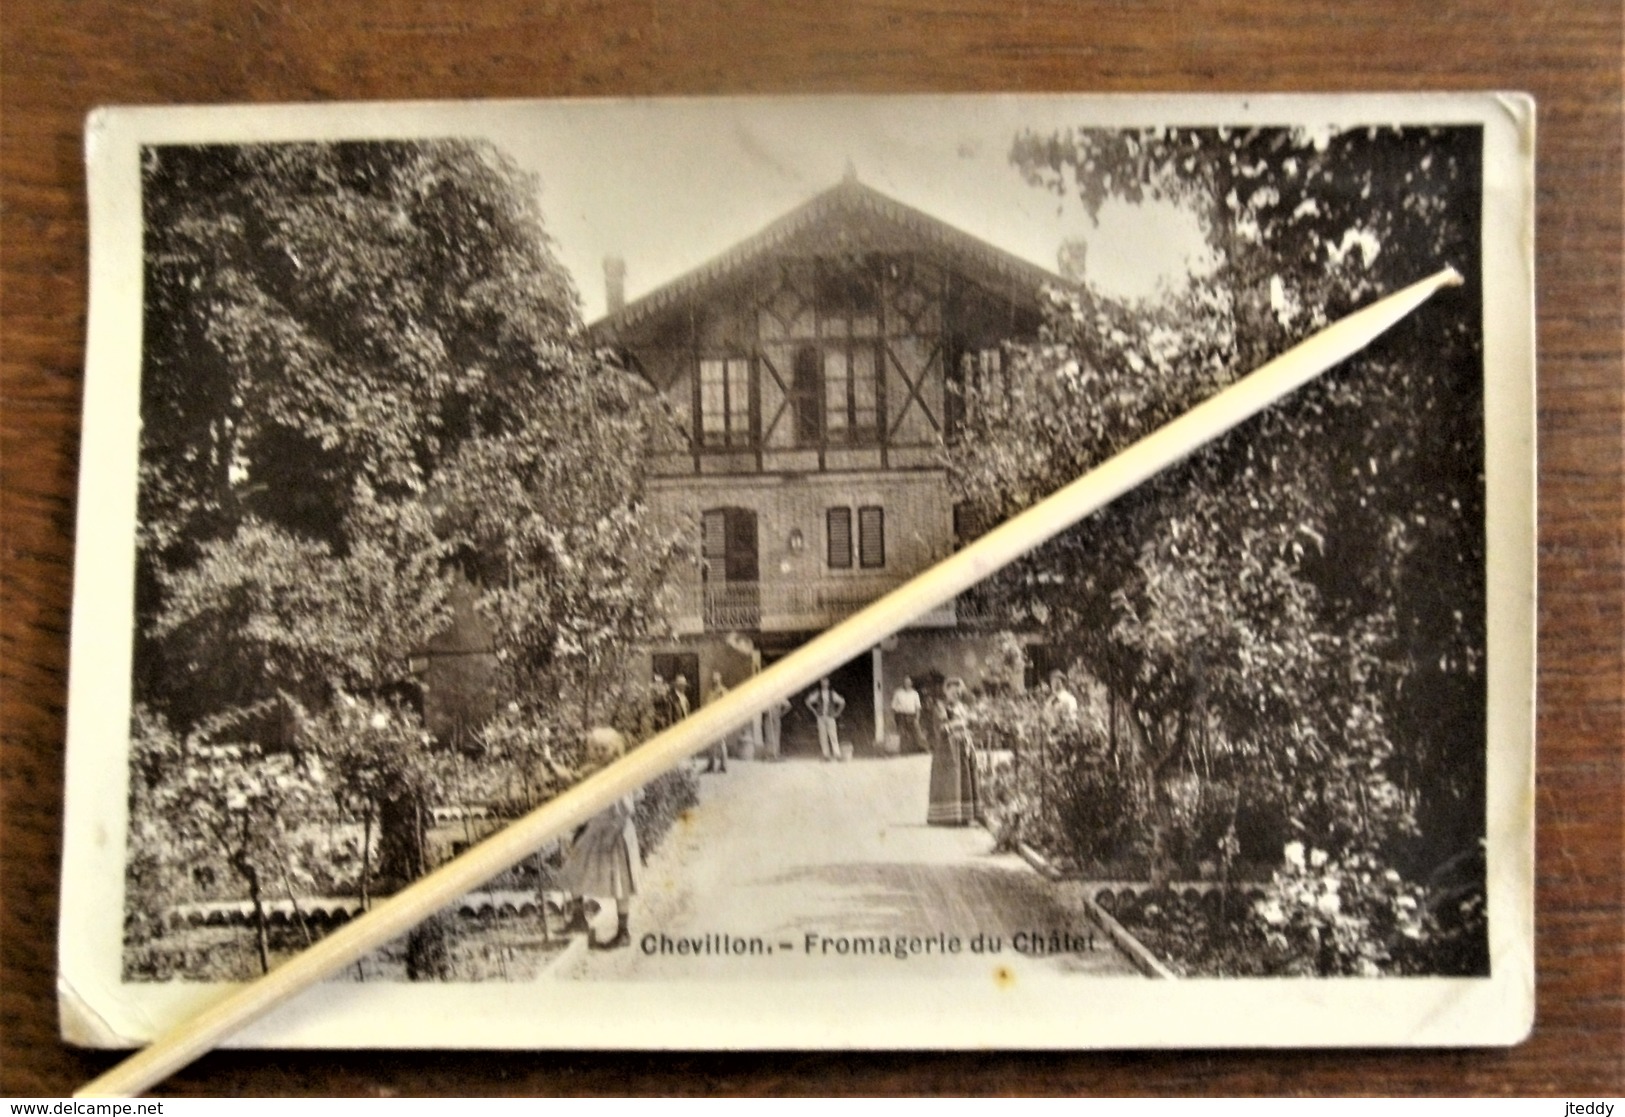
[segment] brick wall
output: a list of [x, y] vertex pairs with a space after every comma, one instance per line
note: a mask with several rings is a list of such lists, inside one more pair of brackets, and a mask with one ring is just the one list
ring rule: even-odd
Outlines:
[[[945, 475], [940, 469], [780, 476], [693, 477], [655, 480], [649, 490], [650, 513], [688, 535], [698, 553], [701, 513], [707, 509], [733, 507], [748, 509], [757, 515], [758, 566], [762, 601], [762, 631], [821, 629], [851, 612], [856, 603], [870, 600], [950, 554], [953, 545], [951, 504]], [[856, 535], [859, 507], [877, 506], [884, 510], [885, 564], [865, 570], [854, 557], [849, 569], [832, 569], [828, 564], [827, 510], [837, 507], [851, 508], [853, 529]], [[701, 571], [698, 563], [679, 573], [671, 601], [678, 632], [697, 632]], [[792, 546], [792, 533], [800, 532], [800, 550]]]

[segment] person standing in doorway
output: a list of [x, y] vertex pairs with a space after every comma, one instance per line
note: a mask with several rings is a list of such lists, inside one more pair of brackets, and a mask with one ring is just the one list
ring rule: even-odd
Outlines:
[[640, 721], [642, 739], [646, 740], [668, 727], [671, 708], [670, 685], [660, 674], [653, 674]]
[[781, 760], [783, 717], [793, 709], [789, 700], [780, 699], [769, 706], [763, 715], [763, 757], [767, 760]]
[[[727, 769], [728, 738], [724, 735], [711, 747], [704, 771], [726, 773]], [[713, 671], [710, 684], [707, 689], [704, 698], [705, 705], [709, 705], [724, 696], [729, 691], [723, 681], [720, 671]]]
[[846, 706], [846, 700], [831, 688], [829, 677], [821, 679], [818, 688], [807, 696], [806, 705], [815, 717], [820, 748], [825, 762], [839, 761], [842, 757], [838, 731], [838, 722]]
[[928, 751], [923, 739], [920, 721], [922, 705], [921, 695], [915, 688], [911, 677], [905, 677], [891, 698], [891, 707], [903, 752], [922, 753]]
[[688, 695], [688, 682], [684, 674], [678, 674], [674, 681], [669, 695], [670, 701], [668, 726], [676, 723], [686, 718], [691, 711], [690, 701]]

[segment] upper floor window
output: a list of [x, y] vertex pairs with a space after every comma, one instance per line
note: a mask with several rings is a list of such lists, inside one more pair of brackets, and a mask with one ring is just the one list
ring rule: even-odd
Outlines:
[[803, 446], [816, 445], [821, 441], [823, 428], [823, 401], [821, 360], [818, 348], [809, 344], [796, 349], [790, 391], [796, 443]]
[[848, 265], [829, 263], [820, 270], [816, 288], [816, 308], [820, 337], [827, 338], [875, 337], [880, 333], [879, 294], [878, 276], [874, 267], [858, 263]]
[[751, 365], [747, 358], [705, 358], [700, 361], [700, 433], [702, 445], [709, 448], [748, 447], [753, 441], [750, 378]]
[[880, 287], [878, 274], [874, 266], [855, 261], [826, 265], [819, 273], [816, 296], [819, 333], [822, 342], [823, 432], [828, 442], [862, 443], [875, 441], [878, 430], [878, 381], [877, 338], [880, 332]]
[[879, 373], [876, 344], [869, 339], [800, 346], [795, 355], [792, 392], [797, 442], [802, 445], [815, 445], [821, 442], [840, 444], [874, 443], [879, 434]]
[[832, 442], [871, 442], [876, 438], [878, 421], [876, 352], [873, 343], [856, 342], [846, 345], [829, 346], [823, 352], [825, 436]]
[[998, 345], [960, 351], [957, 364], [957, 390], [949, 392], [945, 421], [950, 438], [962, 437], [968, 423], [994, 418], [1007, 409], [1012, 388], [1006, 354]]

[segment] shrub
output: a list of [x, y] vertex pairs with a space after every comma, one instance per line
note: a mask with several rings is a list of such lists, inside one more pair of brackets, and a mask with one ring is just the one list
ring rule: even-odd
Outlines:
[[979, 748], [1008, 751], [1008, 756], [983, 764], [982, 803], [984, 814], [1000, 848], [1010, 849], [1024, 841], [1053, 862], [1073, 868], [1088, 867], [1113, 873], [1122, 871], [1123, 863], [1143, 860], [1147, 830], [1142, 802], [1129, 775], [1111, 760], [1104, 732], [1094, 719], [1083, 717], [1059, 726], [1045, 716], [1042, 693], [992, 696], [981, 700], [973, 710], [971, 724]]
[[1128, 775], [1107, 759], [1102, 748], [1093, 747], [1094, 742], [1065, 742], [1055, 749], [1046, 776], [1053, 793], [1046, 797], [1060, 853], [1075, 865], [1119, 866], [1127, 862], [1137, 863], [1145, 857], [1147, 826], [1140, 799]]
[[682, 815], [698, 804], [698, 779], [687, 766], [681, 766], [659, 776], [644, 787], [634, 814], [634, 825], [642, 855], [646, 861]]

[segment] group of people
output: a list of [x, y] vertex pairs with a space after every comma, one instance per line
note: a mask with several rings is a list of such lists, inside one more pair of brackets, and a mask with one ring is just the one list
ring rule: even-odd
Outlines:
[[[813, 714], [822, 758], [827, 761], [837, 761], [846, 756], [840, 741], [840, 720], [847, 706], [846, 698], [832, 688], [827, 676], [805, 698], [806, 707]], [[669, 684], [659, 676], [654, 678], [652, 704], [657, 717], [653, 730], [663, 729], [687, 717], [690, 712], [686, 676], [679, 674]], [[765, 760], [781, 759], [784, 720], [793, 708], [790, 700], [780, 699], [764, 710], [759, 726], [740, 731], [754, 736], [759, 733], [760, 754]], [[719, 739], [706, 750], [703, 772], [726, 773], [730, 744], [738, 735], [729, 735]], [[713, 672], [702, 703], [708, 706], [729, 692], [720, 670]]]
[[[839, 761], [847, 757], [841, 746], [839, 734], [839, 721], [847, 706], [845, 698], [833, 689], [829, 677], [820, 680], [818, 687], [805, 696], [805, 705], [814, 717], [821, 756], [825, 762]], [[761, 732], [762, 755], [764, 759], [779, 760], [782, 753], [784, 719], [793, 709], [790, 700], [782, 699], [773, 703], [762, 713]]]
[[[654, 676], [651, 689], [652, 698], [650, 706], [654, 714], [654, 722], [650, 727], [652, 731], [662, 730], [686, 718], [692, 710], [688, 696], [688, 678], [678, 673], [670, 683], [658, 675]], [[779, 702], [765, 714], [762, 735], [763, 752], [767, 757], [777, 758], [781, 737], [782, 716], [790, 709], [788, 702]], [[730, 743], [735, 734], [718, 738], [706, 751], [703, 772], [725, 773], [727, 769]], [[709, 705], [729, 693], [721, 671], [714, 670], [704, 692], [702, 704]]]
[[[905, 677], [890, 699], [890, 707], [903, 751], [932, 754], [927, 821], [935, 825], [968, 825], [975, 821], [979, 807], [973, 746], [966, 717], [966, 688], [962, 678], [949, 678], [943, 683], [941, 695], [930, 708], [910, 677]], [[821, 758], [827, 763], [849, 759], [850, 751], [841, 744], [840, 725], [848, 704], [826, 676], [803, 700], [813, 717]], [[788, 700], [778, 700], [764, 711], [760, 724], [761, 757], [774, 761], [781, 756], [784, 720], [794, 707]], [[687, 678], [679, 674], [669, 685], [656, 677], [656, 694], [664, 696], [666, 707], [661, 728], [688, 715]], [[727, 772], [729, 738], [724, 736], [707, 749], [703, 772]], [[704, 696], [705, 704], [713, 703], [729, 691], [720, 672], [714, 670]]]
[[[636, 796], [625, 796], [578, 830], [560, 873], [560, 883], [566, 893], [566, 930], [586, 933], [590, 950], [620, 949], [630, 944], [630, 900], [636, 889], [642, 859], [634, 823]], [[975, 823], [980, 806], [974, 750], [967, 709], [967, 690], [962, 678], [945, 679], [939, 699], [929, 705], [907, 676], [892, 695], [890, 706], [903, 749], [931, 755], [926, 822], [930, 825], [963, 826]], [[848, 703], [825, 676], [804, 700], [816, 723], [821, 755], [826, 763], [841, 760], [850, 755], [840, 746], [839, 725]], [[613, 729], [601, 728], [589, 732], [586, 749], [595, 769], [608, 764], [624, 753], [625, 739]], [[614, 899], [617, 917], [616, 933], [606, 941], [596, 938], [589, 926], [585, 906], [588, 897]], [[780, 700], [763, 713], [762, 736], [765, 755], [779, 758], [783, 720], [792, 708], [790, 701]], [[1058, 671], [1051, 678], [1047, 710], [1054, 719], [1069, 721], [1077, 716], [1078, 704]], [[678, 675], [669, 689], [669, 724], [688, 715], [687, 679]], [[727, 739], [715, 743], [708, 754], [706, 771], [727, 771]], [[728, 691], [719, 672], [714, 672], [705, 702], [715, 701]]]
[[[562, 906], [566, 933], [584, 933], [590, 950], [614, 950], [630, 946], [630, 899], [637, 891], [642, 859], [635, 826], [636, 796], [629, 794], [594, 816], [575, 833], [557, 880], [566, 898]], [[805, 699], [818, 724], [819, 738], [826, 761], [842, 758], [837, 725], [847, 703], [826, 678]], [[661, 729], [688, 716], [687, 679], [679, 674], [669, 687], [657, 678], [656, 700], [666, 708], [657, 710], [658, 722], [651, 728]], [[588, 732], [585, 752], [594, 771], [621, 757], [627, 745], [623, 736], [612, 728], [600, 727]], [[784, 716], [792, 709], [788, 701], [779, 701], [766, 711], [763, 728], [764, 748], [770, 757], [778, 757]], [[588, 918], [588, 902], [612, 899], [616, 910], [616, 933], [606, 939], [596, 936]], [[727, 772], [728, 742], [724, 737], [708, 750], [705, 771]], [[728, 692], [720, 672], [714, 672], [704, 699], [708, 705]]]

